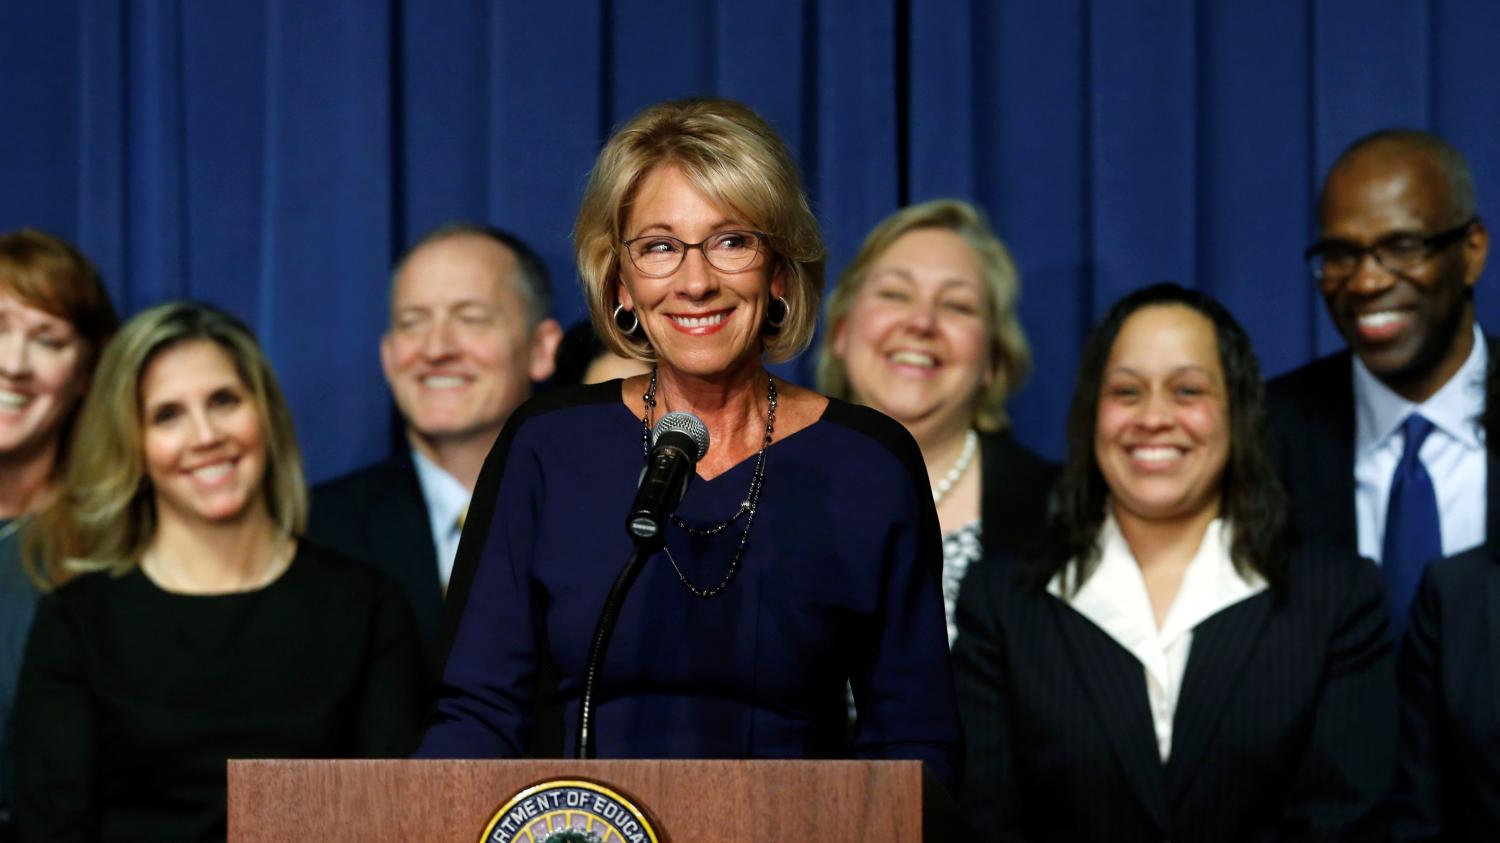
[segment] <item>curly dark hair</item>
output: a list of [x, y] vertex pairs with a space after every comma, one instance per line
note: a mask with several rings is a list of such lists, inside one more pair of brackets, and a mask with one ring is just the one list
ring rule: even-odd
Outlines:
[[1234, 526], [1231, 553], [1236, 569], [1258, 572], [1276, 593], [1284, 592], [1293, 538], [1288, 500], [1275, 468], [1259, 365], [1248, 336], [1224, 306], [1208, 295], [1170, 283], [1159, 283], [1132, 292], [1115, 303], [1089, 336], [1083, 349], [1067, 425], [1067, 455], [1055, 491], [1055, 507], [1049, 521], [1045, 550], [1021, 570], [1025, 583], [1040, 589], [1071, 564], [1076, 566], [1070, 578], [1074, 588], [1080, 587], [1100, 561], [1096, 538], [1104, 522], [1108, 489], [1094, 452], [1095, 429], [1106, 362], [1123, 324], [1135, 311], [1152, 306], [1182, 306], [1201, 314], [1213, 324], [1226, 385], [1230, 431], [1230, 452], [1221, 485], [1223, 514]]

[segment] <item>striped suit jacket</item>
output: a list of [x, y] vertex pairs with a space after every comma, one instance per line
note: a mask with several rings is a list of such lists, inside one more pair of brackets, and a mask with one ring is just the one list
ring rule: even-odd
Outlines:
[[954, 660], [970, 763], [961, 801], [983, 839], [1081, 841], [1383, 840], [1388, 830], [1386, 799], [1394, 777], [1397, 738], [1395, 677], [1384, 593], [1376, 569], [1345, 552], [1303, 549], [1292, 560], [1289, 586], [1282, 595], [1267, 591], [1226, 608], [1196, 627], [1174, 719], [1172, 751], [1165, 765], [1160, 758], [1141, 664], [1099, 627], [1046, 591], [1018, 585], [1016, 562], [988, 558], [971, 570], [960, 599]]

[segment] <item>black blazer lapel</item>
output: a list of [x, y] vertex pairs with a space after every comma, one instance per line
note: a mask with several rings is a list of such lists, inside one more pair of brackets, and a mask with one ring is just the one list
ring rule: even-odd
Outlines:
[[1500, 499], [1500, 473], [1500, 460], [1496, 456], [1496, 446], [1492, 444], [1488, 449], [1486, 484], [1486, 531], [1485, 535], [1488, 541], [1495, 542], [1500, 541]]
[[[1493, 564], [1489, 571], [1485, 610], [1486, 622], [1488, 626], [1488, 661], [1491, 677], [1500, 677], [1500, 545], [1491, 554]], [[1497, 724], [1500, 724], [1500, 695], [1496, 695], [1492, 702], [1495, 706]]]
[[1297, 460], [1303, 460], [1313, 482], [1310, 488], [1317, 490], [1307, 499], [1307, 512], [1322, 514], [1322, 521], [1307, 524], [1311, 534], [1358, 552], [1358, 537], [1354, 499], [1354, 456], [1356, 432], [1355, 407], [1351, 358], [1344, 354], [1339, 356], [1340, 365], [1331, 368], [1319, 394], [1308, 398], [1320, 410], [1310, 414], [1306, 441], [1296, 454]]
[[1057, 473], [1057, 467], [1027, 450], [1008, 432], [980, 434], [981, 491], [981, 540], [986, 554], [1023, 556], [1034, 550], [1042, 535], [1049, 507], [1050, 492]]
[[1176, 807], [1207, 751], [1228, 699], [1237, 686], [1247, 660], [1260, 640], [1274, 604], [1272, 592], [1265, 592], [1228, 607], [1199, 624], [1195, 629], [1174, 717], [1173, 738], [1166, 774], [1170, 805]]
[[1355, 413], [1351, 354], [1347, 350], [1318, 360], [1266, 385], [1282, 477], [1292, 498], [1298, 527], [1303, 536], [1356, 552], [1358, 547], [1354, 495]]
[[407, 454], [392, 460], [393, 471], [387, 484], [372, 492], [365, 526], [372, 541], [380, 543], [372, 551], [384, 559], [386, 572], [411, 596], [419, 632], [428, 648], [435, 648], [442, 620], [442, 587], [438, 576], [436, 555], [426, 505], [411, 457]]
[[1056, 601], [1056, 615], [1062, 635], [1077, 667], [1079, 677], [1108, 736], [1127, 779], [1136, 795], [1164, 836], [1170, 826], [1163, 784], [1163, 771], [1147, 694], [1143, 667], [1138, 660], [1093, 623], [1061, 601]]
[[[1500, 459], [1496, 458], [1496, 443], [1489, 443], [1487, 450], [1486, 499], [1486, 539], [1493, 544], [1500, 539], [1500, 473]], [[1497, 356], [1500, 352], [1497, 348], [1500, 338], [1486, 334], [1485, 339], [1489, 352], [1488, 367], [1500, 365]]]

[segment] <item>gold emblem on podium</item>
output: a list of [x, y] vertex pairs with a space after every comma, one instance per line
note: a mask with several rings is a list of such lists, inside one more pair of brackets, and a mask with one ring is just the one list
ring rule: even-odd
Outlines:
[[503, 805], [490, 820], [480, 838], [480, 843], [659, 843], [657, 836], [642, 811], [618, 793], [605, 786], [581, 780], [552, 780], [533, 785], [518, 793]]

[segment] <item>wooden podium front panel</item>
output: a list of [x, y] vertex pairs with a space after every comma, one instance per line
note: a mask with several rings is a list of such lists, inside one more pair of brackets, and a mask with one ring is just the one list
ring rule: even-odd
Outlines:
[[230, 761], [228, 772], [228, 839], [234, 843], [283, 843], [287, 841], [442, 843], [477, 841], [497, 809], [522, 789], [545, 780], [576, 778], [603, 784], [644, 810], [663, 843], [762, 843], [769, 841], [920, 841], [922, 833], [922, 775], [919, 761], [782, 761], [552, 760], [511, 761], [303, 760]]

